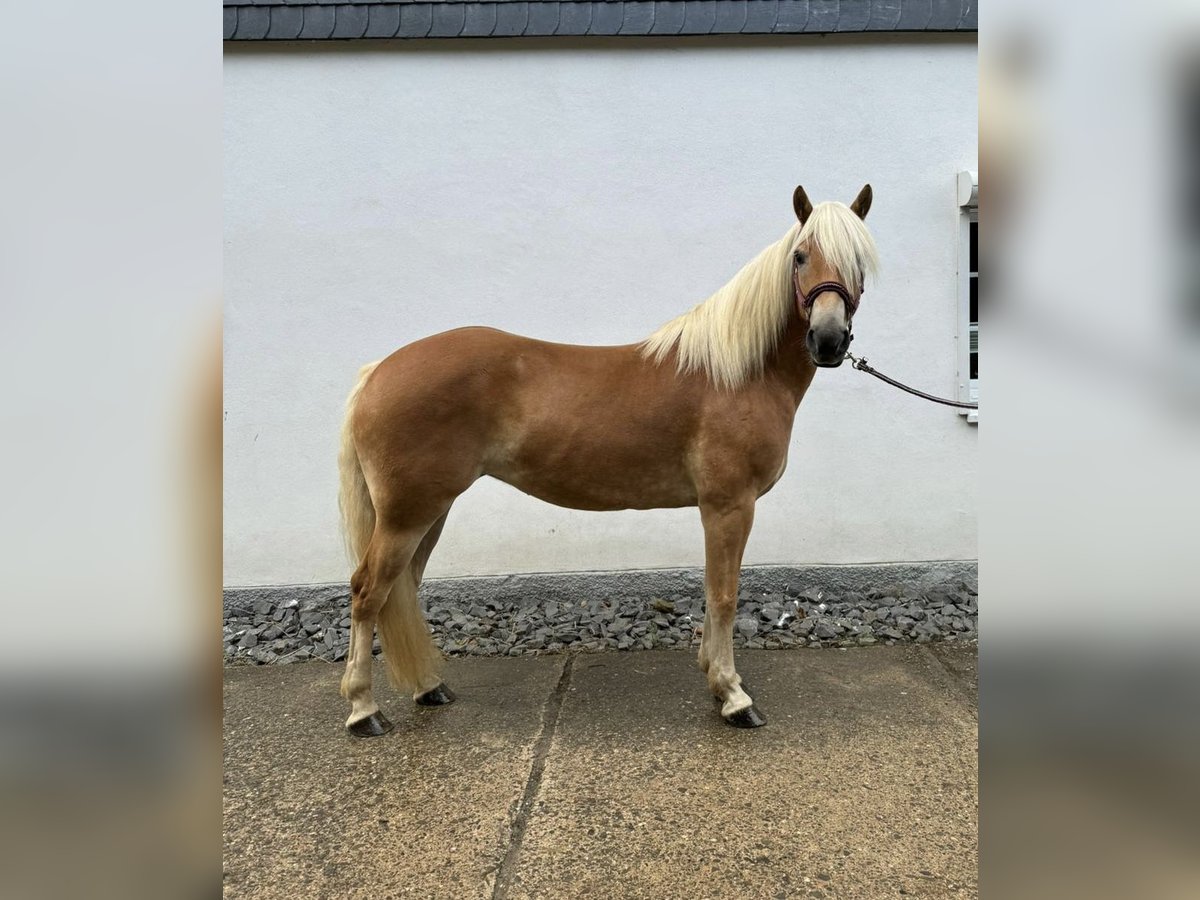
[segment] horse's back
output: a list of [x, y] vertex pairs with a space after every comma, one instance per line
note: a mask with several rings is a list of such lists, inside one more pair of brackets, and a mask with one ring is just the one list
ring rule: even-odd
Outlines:
[[[505, 413], [507, 403], [540, 407], [568, 405], [569, 398], [585, 400], [593, 406], [628, 395], [649, 380], [669, 383], [672, 379], [653, 378], [650, 374], [656, 367], [644, 360], [635, 345], [613, 346], [572, 345], [535, 339], [481, 326], [470, 326], [436, 334], [408, 344], [382, 360], [364, 391], [368, 396], [363, 403], [381, 402], [392, 408], [414, 406], [424, 409], [446, 401], [461, 409], [477, 407], [496, 413]], [[555, 403], [553, 394], [566, 394]]]
[[389, 444], [405, 440], [483, 454], [517, 441], [524, 423], [543, 414], [558, 418], [578, 413], [579, 403], [622, 392], [612, 383], [615, 373], [629, 370], [637, 348], [576, 346], [537, 340], [478, 325], [435, 334], [402, 347], [380, 362], [364, 386], [355, 410], [354, 434], [359, 445]]
[[470, 326], [436, 334], [403, 346], [381, 361], [365, 389], [367, 403], [378, 402], [395, 414], [411, 407], [425, 412], [444, 404], [462, 411], [472, 410], [502, 413], [506, 403], [519, 401], [529, 388], [545, 388], [540, 382], [570, 375], [569, 369], [586, 378], [595, 378], [610, 370], [615, 356], [627, 356], [629, 348], [568, 345], [539, 340], [481, 326]]

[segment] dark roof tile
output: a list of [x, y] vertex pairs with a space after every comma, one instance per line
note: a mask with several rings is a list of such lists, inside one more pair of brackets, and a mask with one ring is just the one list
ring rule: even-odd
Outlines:
[[871, 14], [871, 3], [863, 3], [841, 4], [838, 25], [838, 32], [856, 32], [865, 30]]
[[741, 33], [747, 21], [747, 3], [743, 0], [717, 0], [713, 30], [717, 33]]
[[493, 2], [483, 3], [476, 2], [465, 5], [465, 19], [463, 29], [461, 33], [463, 36], [480, 37], [489, 36], [494, 32], [497, 22], [497, 7], [502, 4]]
[[300, 39], [326, 39], [332, 36], [335, 23], [335, 15], [333, 7], [310, 6], [303, 9], [303, 25], [300, 35]]
[[368, 9], [368, 22], [365, 37], [370, 38], [392, 38], [399, 32], [401, 16], [401, 7], [395, 4], [371, 4]]
[[683, 25], [685, 13], [684, 7], [685, 3], [680, 0], [656, 0], [654, 13], [655, 19], [650, 33], [657, 35], [674, 35], [679, 33]]
[[351, 39], [360, 38], [365, 35], [368, 22], [367, 7], [361, 4], [347, 5], [336, 6], [335, 27], [332, 35], [333, 39]]
[[894, 30], [899, 21], [902, 9], [902, 0], [870, 0], [870, 12], [868, 20], [867, 29], [873, 31], [887, 31]]
[[712, 32], [716, 18], [716, 0], [694, 0], [684, 4], [685, 17], [680, 34], [708, 34]]
[[614, 35], [620, 33], [624, 18], [624, 2], [596, 2], [592, 4], [593, 12], [592, 23], [590, 33], [598, 35]]
[[960, 30], [977, 31], [978, 27], [978, 0], [962, 0], [964, 10], [957, 27]]
[[931, 17], [926, 27], [931, 30], [942, 30], [946, 31], [955, 29], [963, 13], [963, 5], [961, 0], [933, 0]]
[[542, 36], [555, 34], [558, 26], [561, 3], [531, 2], [528, 8], [528, 26], [525, 33], [529, 35]]
[[401, 6], [401, 18], [398, 36], [406, 38], [422, 38], [428, 35], [432, 27], [432, 5], [428, 3], [406, 3]]
[[780, 0], [777, 4], [777, 13], [773, 31], [791, 33], [804, 31], [808, 23], [810, 12], [808, 0]]
[[624, 35], [643, 35], [648, 34], [654, 25], [655, 15], [654, 9], [655, 5], [654, 0], [635, 0], [623, 3], [623, 16], [620, 33]]
[[809, 16], [804, 30], [819, 33], [839, 30], [842, 12], [840, 3], [836, 0], [810, 0], [809, 7]]
[[270, 9], [270, 26], [266, 39], [275, 40], [293, 40], [299, 37], [303, 25], [304, 11], [302, 7], [295, 6], [291, 7], [281, 6]]
[[458, 37], [462, 32], [465, 22], [465, 10], [463, 4], [453, 3], [436, 3], [431, 5], [432, 11], [432, 26], [429, 32], [429, 37]]
[[592, 10], [593, 4], [589, 2], [560, 3], [559, 23], [555, 34], [562, 35], [585, 35], [589, 33], [592, 17]]
[[746, 33], [768, 33], [773, 31], [779, 12], [779, 4], [771, 0], [750, 0], [747, 4], [747, 18], [742, 31]]
[[529, 2], [507, 2], [497, 4], [497, 21], [493, 36], [518, 36], [524, 34], [529, 20]]
[[243, 6], [238, 9], [237, 33], [242, 39], [253, 40], [262, 40], [266, 38], [270, 25], [270, 14], [269, 9], [249, 6]]
[[932, 15], [932, 0], [903, 0], [899, 18], [896, 28], [900, 30], [923, 30], [927, 27]]

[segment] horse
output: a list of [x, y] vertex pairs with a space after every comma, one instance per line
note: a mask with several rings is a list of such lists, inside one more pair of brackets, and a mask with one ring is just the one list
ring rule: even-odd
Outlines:
[[834, 201], [813, 205], [801, 185], [792, 194], [796, 221], [713, 295], [634, 345], [582, 346], [546, 342], [480, 326], [456, 329], [418, 340], [363, 368], [347, 402], [339, 456], [339, 507], [352, 564], [350, 648], [340, 691], [352, 706], [345, 728], [356, 737], [379, 736], [393, 729], [371, 695], [371, 660], [376, 627], [393, 680], [423, 706], [441, 706], [456, 699], [441, 677], [442, 654], [433, 641], [417, 597], [422, 575], [456, 498], [481, 476], [491, 476], [554, 505], [583, 510], [699, 507], [705, 542], [705, 617], [697, 661], [727, 723], [739, 727], [759, 727], [767, 721], [736, 673], [732, 642], [741, 561], [758, 501], [784, 474], [795, 414], [818, 369], [842, 364], [851, 341], [851, 323], [867, 278], [877, 270], [877, 248], [864, 222], [873, 197], [868, 183], [850, 205]]

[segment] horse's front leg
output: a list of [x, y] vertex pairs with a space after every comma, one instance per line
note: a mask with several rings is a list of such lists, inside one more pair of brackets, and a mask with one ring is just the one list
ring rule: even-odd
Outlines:
[[706, 543], [706, 605], [705, 622], [699, 654], [700, 667], [706, 672], [710, 689], [722, 703], [721, 713], [726, 722], [739, 727], [757, 727], [766, 723], [742, 685], [734, 665], [732, 638], [738, 598], [738, 580], [743, 553], [753, 522], [754, 498], [731, 501], [701, 503], [700, 508]]

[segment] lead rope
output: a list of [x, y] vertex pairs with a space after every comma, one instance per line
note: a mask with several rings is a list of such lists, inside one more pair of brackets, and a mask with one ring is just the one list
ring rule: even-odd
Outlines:
[[869, 365], [865, 357], [859, 358], [847, 352], [846, 356], [851, 360], [854, 368], [872, 375], [887, 383], [892, 385], [906, 392], [933, 402], [953, 407], [969, 409], [978, 409], [978, 403], [957, 401], [934, 396], [903, 384], [879, 372]]

